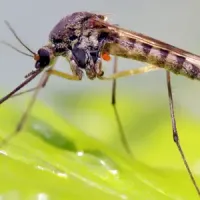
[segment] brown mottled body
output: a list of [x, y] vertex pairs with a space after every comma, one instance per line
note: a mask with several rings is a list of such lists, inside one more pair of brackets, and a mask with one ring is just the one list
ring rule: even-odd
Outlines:
[[[182, 55], [179, 55], [172, 51], [167, 50], [163, 48], [155, 47], [154, 46], [147, 43], [144, 43], [132, 38], [125, 37], [121, 36], [116, 37], [116, 35], [114, 35], [113, 40], [113, 42], [107, 43], [105, 46], [105, 50], [111, 54], [114, 55], [139, 61], [148, 63], [163, 68], [176, 74], [179, 74], [188, 77], [188, 78], [200, 80], [200, 65], [189, 60], [190, 59]], [[200, 60], [199, 63], [200, 64]]]

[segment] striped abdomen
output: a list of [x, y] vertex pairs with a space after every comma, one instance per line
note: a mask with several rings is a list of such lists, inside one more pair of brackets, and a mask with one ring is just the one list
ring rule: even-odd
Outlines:
[[136, 60], [158, 66], [159, 67], [164, 68], [176, 74], [180, 74], [193, 79], [197, 79], [200, 80], [200, 68], [196, 65], [187, 60], [187, 58], [183, 56], [180, 56], [170, 51], [163, 49], [154, 47], [151, 45], [144, 43], [142, 43], [134, 39], [130, 38], [115, 38], [115, 41], [107, 44], [105, 48], [110, 54], [122, 57]]

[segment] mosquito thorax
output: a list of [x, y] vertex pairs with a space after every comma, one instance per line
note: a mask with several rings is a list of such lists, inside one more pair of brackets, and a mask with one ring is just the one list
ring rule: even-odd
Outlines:
[[36, 61], [35, 66], [36, 70], [37, 69], [41, 68], [42, 69], [50, 65], [50, 64], [54, 58], [55, 56], [54, 57], [54, 52], [52, 48], [49, 46], [45, 46], [41, 48], [40, 48], [37, 53], [36, 55], [35, 53], [34, 60]]

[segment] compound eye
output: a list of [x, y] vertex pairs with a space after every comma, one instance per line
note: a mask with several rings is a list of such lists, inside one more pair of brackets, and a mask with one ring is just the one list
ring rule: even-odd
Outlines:
[[35, 65], [35, 68], [43, 68], [49, 65], [50, 61], [50, 55], [49, 51], [48, 51], [45, 49], [39, 49], [38, 51], [38, 55], [39, 59], [37, 61]]
[[35, 68], [38, 69], [40, 68], [40, 62], [38, 60], [35, 64]]

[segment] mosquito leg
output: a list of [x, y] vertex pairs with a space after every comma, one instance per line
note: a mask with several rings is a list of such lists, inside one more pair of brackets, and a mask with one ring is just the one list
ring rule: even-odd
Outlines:
[[78, 81], [82, 79], [82, 75], [81, 77], [79, 73], [79, 77], [78, 75], [74, 75], [73, 73], [73, 75], [66, 73], [56, 70], [53, 70], [53, 69], [46, 72], [51, 75], [56, 75], [57, 76], [65, 79]]
[[[21, 92], [15, 94], [10, 97], [11, 98], [23, 95], [24, 94], [35, 91], [37, 88], [38, 87], [34, 87], [32, 88], [31, 88]], [[43, 87], [42, 86], [42, 88], [43, 88]]]
[[139, 74], [145, 73], [153, 70], [158, 69], [158, 67], [149, 65], [147, 66], [135, 69], [120, 71], [122, 72], [117, 72], [117, 57], [115, 57], [114, 67], [113, 71], [114, 70], [112, 75], [108, 77], [101, 76], [97, 77], [102, 80], [113, 80], [112, 89], [112, 102], [111, 102], [113, 106], [115, 115], [116, 116], [116, 120], [119, 128], [120, 135], [122, 143], [125, 149], [128, 154], [132, 154], [131, 150], [128, 144], [128, 142], [125, 136], [125, 135], [118, 112], [116, 106], [116, 80], [117, 78], [129, 76]]
[[7, 144], [12, 138], [18, 134], [19, 134], [23, 127], [30, 111], [35, 101], [41, 87], [41, 86], [45, 84], [45, 81], [47, 81], [49, 74], [45, 72], [42, 76], [40, 80], [38, 85], [37, 86], [32, 98], [31, 97], [31, 101], [30, 101], [28, 106], [26, 110], [23, 114], [21, 118], [14, 131], [6, 137], [0, 142], [0, 147], [1, 147]]
[[[49, 70], [45, 73], [48, 73], [50, 75], [54, 75], [70, 80], [79, 80], [81, 79], [77, 76], [65, 73], [55, 70], [51, 70], [53, 69]], [[15, 94], [10, 97], [11, 98], [22, 95], [23, 94], [35, 91], [38, 87], [38, 86], [34, 87], [29, 89]], [[41, 88], [44, 88], [48, 80], [49, 76], [46, 76], [46, 78], [41, 86]]]
[[[21, 92], [15, 94], [10, 97], [11, 98], [19, 96], [27, 93], [35, 91], [38, 87], [37, 86], [32, 88], [31, 88]], [[49, 76], [46, 76], [46, 78], [43, 83], [43, 85], [41, 85], [41, 88], [44, 88], [45, 87], [48, 80]]]
[[38, 85], [34, 88], [31, 88], [35, 90], [34, 91], [33, 97], [32, 97], [26, 110], [22, 116], [16, 128], [13, 133], [12, 133], [5, 138], [0, 142], [0, 147], [2, 147], [4, 145], [20, 132], [22, 129], [33, 105], [35, 101], [40, 89], [45, 86], [47, 82], [50, 75], [54, 75], [70, 80], [80, 80], [80, 77], [78, 76], [65, 73], [55, 70], [51, 69], [47, 71], [46, 71], [41, 78]]
[[167, 83], [168, 94], [169, 102], [170, 112], [172, 127], [173, 135], [173, 139], [177, 146], [183, 160], [185, 166], [187, 170], [193, 184], [199, 196], [200, 196], [200, 191], [199, 187], [198, 187], [192, 172], [190, 168], [184, 153], [180, 143], [177, 129], [176, 124], [175, 116], [174, 111], [173, 99], [172, 92], [170, 76], [170, 72], [167, 71], [166, 73]]
[[118, 72], [115, 73], [107, 77], [99, 77], [99, 79], [104, 80], [111, 80], [124, 77], [128, 76], [132, 76], [133, 75], [145, 73], [151, 71], [160, 69], [159, 67], [152, 65], [148, 65], [146, 66], [134, 69], [126, 70]]
[[[121, 140], [123, 145], [125, 149], [128, 154], [132, 154], [127, 140], [123, 128], [118, 112], [116, 106], [116, 80], [115, 78], [112, 82], [112, 96], [111, 103], [113, 107], [115, 115], [119, 130]], [[116, 56], [114, 59], [113, 74], [117, 73], [117, 62], [118, 60]]]

